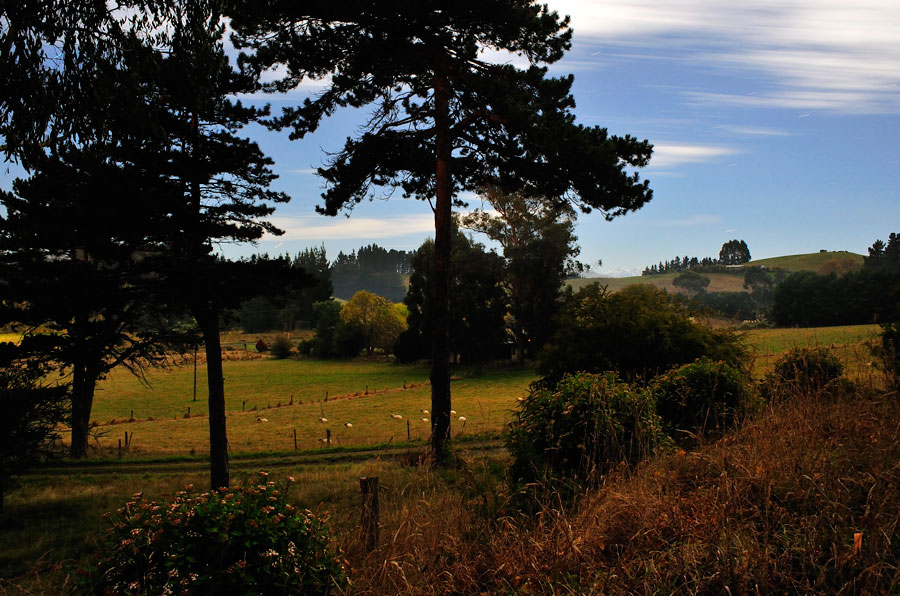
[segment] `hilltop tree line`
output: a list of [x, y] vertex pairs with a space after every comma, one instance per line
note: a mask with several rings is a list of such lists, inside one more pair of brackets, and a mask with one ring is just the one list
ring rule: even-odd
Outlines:
[[661, 261], [657, 264], [645, 267], [642, 272], [643, 276], [694, 270], [708, 271], [731, 265], [739, 265], [749, 262], [751, 258], [749, 248], [744, 240], [733, 239], [725, 243], [721, 248], [718, 258], [706, 257], [699, 259], [697, 257], [677, 256], [670, 260]]

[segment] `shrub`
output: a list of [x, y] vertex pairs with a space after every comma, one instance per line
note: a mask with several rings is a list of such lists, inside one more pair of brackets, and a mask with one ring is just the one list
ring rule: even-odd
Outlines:
[[650, 393], [618, 380], [613, 373], [600, 374], [578, 373], [565, 376], [553, 390], [535, 387], [516, 413], [506, 436], [507, 446], [514, 459], [512, 474], [514, 482], [551, 481], [557, 479], [596, 480], [598, 476], [621, 462], [636, 463], [654, 451], [664, 438]]
[[282, 335], [275, 338], [269, 347], [269, 351], [275, 359], [286, 359], [291, 355], [292, 347], [292, 341], [287, 337]]
[[140, 493], [111, 516], [112, 524], [93, 567], [79, 572], [81, 593], [204, 594], [287, 594], [326, 595], [344, 583], [344, 573], [337, 555], [328, 549], [328, 537], [324, 524], [308, 511], [299, 511], [286, 502], [285, 494], [261, 472], [261, 484], [238, 489], [226, 489], [198, 494], [181, 491], [173, 498], [157, 502], [145, 500]]
[[828, 349], [793, 348], [776, 362], [773, 372], [767, 375], [763, 384], [765, 391], [770, 400], [777, 400], [792, 395], [817, 395], [825, 393], [838, 386], [837, 380], [843, 375], [843, 366], [837, 357]]
[[880, 343], [872, 347], [873, 354], [878, 359], [880, 367], [884, 372], [891, 390], [897, 390], [900, 386], [900, 323], [895, 322], [881, 324]]
[[540, 356], [539, 371], [545, 376], [542, 383], [549, 388], [565, 375], [580, 371], [595, 372], [614, 371], [625, 380], [649, 379], [676, 366], [688, 363], [704, 355], [740, 368], [743, 364], [745, 351], [734, 333], [711, 329], [694, 321], [683, 301], [649, 285], [633, 285], [613, 294], [595, 283], [568, 297], [559, 319], [555, 336]]
[[724, 430], [731, 426], [738, 414], [753, 409], [752, 395], [747, 380], [741, 372], [723, 362], [715, 362], [707, 358], [700, 358], [694, 362], [672, 370], [656, 378], [652, 384], [652, 391], [656, 402], [657, 410], [666, 428], [675, 439], [684, 439], [686, 434], [698, 437], [720, 436]]

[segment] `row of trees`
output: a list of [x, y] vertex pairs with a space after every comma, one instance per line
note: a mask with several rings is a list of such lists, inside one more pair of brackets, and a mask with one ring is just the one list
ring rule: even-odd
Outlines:
[[748, 246], [744, 240], [733, 239], [722, 245], [718, 258], [705, 257], [701, 259], [686, 256], [682, 257], [677, 256], [671, 260], [662, 261], [658, 264], [645, 267], [642, 272], [643, 276], [701, 269], [708, 269], [733, 265], [739, 265], [749, 262], [751, 258]]
[[[254, 2], [214, 0], [104, 3], [52, 0], [44, 3], [4, 3], [0, 43], [9, 57], [0, 109], [0, 132], [7, 157], [19, 160], [31, 177], [4, 195], [2, 280], [6, 288], [33, 288], [4, 298], [4, 308], [32, 331], [17, 357], [41, 356], [72, 372], [73, 454], [86, 448], [82, 413], [90, 410], [93, 388], [110, 365], [153, 361], [163, 345], [148, 322], [170, 312], [189, 313], [206, 346], [208, 364], [211, 486], [229, 485], [219, 327], [220, 315], [250, 284], [234, 284], [243, 269], [215, 256], [216, 243], [251, 241], [278, 230], [263, 219], [289, 197], [272, 190], [271, 160], [238, 131], [252, 121], [291, 131], [292, 139], [302, 138], [341, 107], [371, 108], [369, 120], [320, 173], [326, 184], [321, 212], [332, 216], [366, 198], [394, 192], [433, 202], [435, 215], [434, 272], [431, 288], [433, 452], [441, 458], [449, 435], [449, 318], [451, 214], [457, 192], [495, 185], [508, 194], [523, 189], [552, 205], [575, 204], [583, 210], [599, 209], [609, 219], [639, 208], [651, 198], [650, 189], [632, 170], [648, 164], [650, 143], [574, 123], [571, 77], [549, 78], [545, 66], [561, 58], [572, 39], [567, 20], [528, 0], [496, 0], [474, 3], [384, 2], [370, 5], [275, 0], [262, 9]], [[328, 80], [322, 93], [275, 116], [235, 99], [258, 90], [285, 92], [310, 79]], [[84, 291], [82, 310], [39, 311], [37, 298], [65, 286]], [[58, 337], [87, 337], [90, 350], [38, 349], [37, 326], [58, 324]], [[509, 51], [528, 59], [529, 69], [485, 61], [483, 49]], [[224, 18], [229, 16], [236, 47], [246, 50], [235, 69], [224, 53]], [[19, 286], [16, 274], [33, 271], [33, 284]], [[56, 239], [53, 221], [65, 222], [69, 229]], [[121, 323], [111, 331], [96, 329], [99, 321]]]

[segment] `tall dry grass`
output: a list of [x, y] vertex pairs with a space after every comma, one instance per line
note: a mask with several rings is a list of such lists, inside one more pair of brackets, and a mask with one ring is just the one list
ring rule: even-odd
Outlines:
[[573, 507], [547, 501], [534, 516], [503, 512], [502, 498], [469, 489], [457, 491], [441, 490], [439, 483], [389, 504], [383, 518], [382, 543], [374, 553], [364, 554], [352, 532], [341, 540], [350, 560], [353, 582], [346, 594], [620, 594], [643, 593], [680, 594], [756, 594], [779, 593], [826, 594], [886, 594], [900, 591], [900, 533], [900, 415], [895, 394], [880, 394], [869, 386], [826, 400], [800, 395], [766, 411], [726, 438], [688, 453], [678, 452], [644, 463], [638, 469], [611, 474], [600, 488], [584, 494]]

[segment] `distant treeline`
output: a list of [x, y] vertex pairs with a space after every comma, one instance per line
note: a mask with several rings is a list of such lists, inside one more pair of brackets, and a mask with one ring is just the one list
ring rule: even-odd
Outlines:
[[900, 297], [900, 236], [892, 232], [887, 243], [877, 240], [868, 250], [869, 256], [865, 257], [863, 269], [840, 275], [834, 274], [820, 275], [810, 272], [795, 273], [787, 277], [775, 288], [772, 319], [779, 326], [817, 326], [863, 324], [883, 321], [896, 316]]
[[411, 263], [415, 251], [388, 250], [372, 243], [348, 254], [340, 252], [331, 266], [331, 278], [334, 296], [343, 299], [350, 299], [358, 290], [365, 290], [383, 297], [393, 302], [401, 302], [406, 294], [405, 277], [411, 274]]
[[642, 276], [661, 274], [672, 272], [680, 272], [688, 270], [701, 270], [709, 272], [719, 269], [725, 269], [719, 263], [718, 259], [707, 257], [700, 259], [696, 257], [688, 257], [687, 255], [682, 258], [677, 256], [671, 260], [661, 261], [657, 264], [646, 267], [642, 272]]

